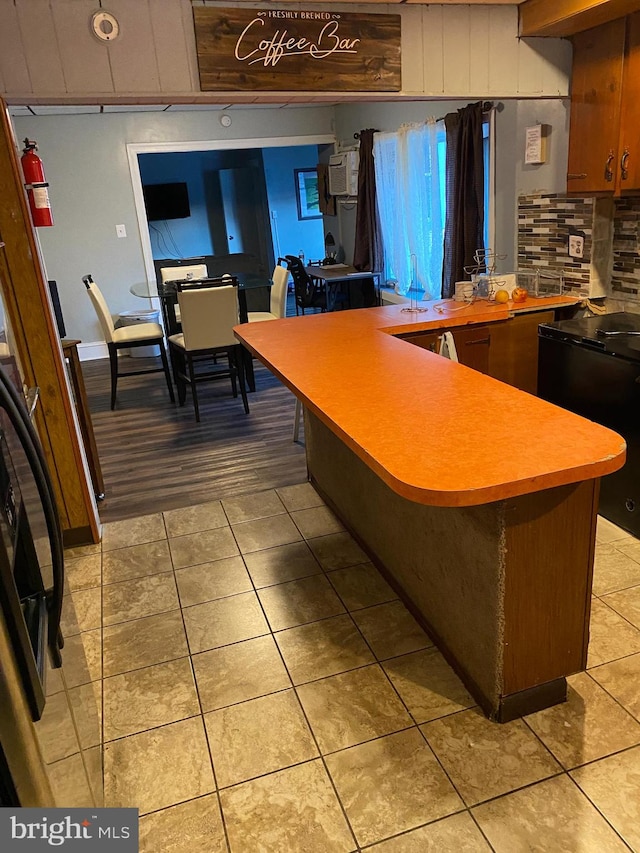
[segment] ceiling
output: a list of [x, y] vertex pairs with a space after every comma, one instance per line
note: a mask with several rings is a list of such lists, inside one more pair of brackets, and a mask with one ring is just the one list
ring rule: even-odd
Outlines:
[[[120, 104], [98, 105], [94, 104], [80, 105], [52, 105], [8, 106], [9, 111], [12, 116], [80, 115], [85, 114], [148, 112], [208, 111], [228, 111], [240, 109], [287, 109], [309, 107], [307, 103], [274, 104], [270, 103], [255, 103], [233, 104], [226, 103], [214, 104], [175, 104], [171, 105], [149, 104]], [[331, 106], [327, 102], [320, 106]]]

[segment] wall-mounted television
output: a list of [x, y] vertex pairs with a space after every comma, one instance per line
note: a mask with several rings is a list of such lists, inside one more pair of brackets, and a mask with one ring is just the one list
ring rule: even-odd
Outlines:
[[143, 190], [146, 212], [148, 221], [153, 221], [186, 218], [190, 217], [190, 208], [187, 184], [183, 181], [173, 183], [143, 185]]

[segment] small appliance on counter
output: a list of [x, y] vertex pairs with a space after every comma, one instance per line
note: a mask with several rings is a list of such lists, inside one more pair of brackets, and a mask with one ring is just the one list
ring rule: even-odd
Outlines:
[[640, 315], [621, 312], [539, 325], [539, 366], [538, 393], [540, 397], [618, 432], [627, 441], [627, 461], [621, 470], [602, 478], [601, 484], [599, 513], [632, 534], [640, 537]]

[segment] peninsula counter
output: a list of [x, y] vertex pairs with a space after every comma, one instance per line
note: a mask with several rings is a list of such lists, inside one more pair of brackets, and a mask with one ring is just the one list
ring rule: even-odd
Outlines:
[[414, 315], [395, 306], [305, 316], [235, 327], [237, 338], [290, 388], [304, 405], [307, 461], [310, 479], [399, 592], [489, 716], [502, 722], [565, 699], [567, 675], [585, 668], [599, 478], [623, 466], [626, 444], [616, 433], [397, 337], [475, 324], [503, 322], [518, 312], [560, 307], [575, 301], [560, 297], [530, 300], [518, 307], [479, 302], [457, 311], [458, 305]]

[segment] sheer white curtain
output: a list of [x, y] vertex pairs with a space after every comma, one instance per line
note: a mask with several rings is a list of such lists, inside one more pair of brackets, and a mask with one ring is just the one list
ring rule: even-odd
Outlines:
[[434, 298], [440, 291], [442, 274], [444, 213], [441, 192], [438, 153], [438, 130], [436, 120], [430, 119], [424, 124], [403, 126], [396, 132], [374, 134], [374, 157], [378, 206], [381, 223], [385, 258], [385, 278], [396, 282], [398, 291], [406, 295], [413, 279], [412, 256], [415, 256], [415, 288], [424, 291], [424, 298]]

